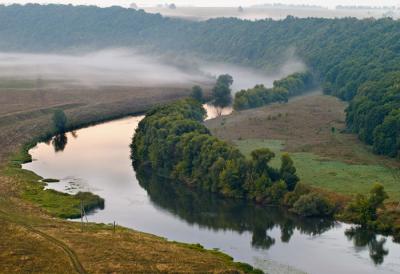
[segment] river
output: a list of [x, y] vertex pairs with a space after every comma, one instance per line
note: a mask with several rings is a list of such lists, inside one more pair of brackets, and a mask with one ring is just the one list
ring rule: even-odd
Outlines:
[[170, 240], [192, 243], [199, 243], [208, 248], [217, 248], [230, 255], [236, 260], [246, 262], [272, 273], [400, 273], [400, 245], [393, 242], [391, 237], [372, 234], [355, 228], [347, 224], [321, 219], [301, 219], [286, 212], [272, 207], [261, 207], [239, 201], [223, 200], [206, 193], [197, 192], [181, 187], [170, 187], [166, 184], [143, 174], [136, 174], [131, 165], [129, 145], [135, 128], [143, 116], [136, 116], [109, 122], [71, 132], [46, 143], [40, 143], [29, 151], [34, 160], [22, 166], [26, 169], [31, 170], [45, 178], [58, 178], [61, 182], [48, 184], [48, 188], [70, 193], [81, 191], [91, 191], [105, 199], [105, 208], [88, 214], [89, 222], [110, 223], [114, 222], [123, 226], [165, 237]]

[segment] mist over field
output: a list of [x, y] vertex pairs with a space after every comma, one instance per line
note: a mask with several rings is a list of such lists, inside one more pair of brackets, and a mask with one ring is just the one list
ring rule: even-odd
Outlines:
[[161, 55], [152, 55], [140, 53], [131, 49], [121, 48], [103, 50], [71, 55], [60, 54], [8, 53], [0, 52], [0, 74], [2, 79], [13, 80], [23, 80], [42, 81], [55, 87], [62, 85], [71, 86], [75, 85], [92, 87], [103, 86], [121, 86], [144, 87], [173, 86], [212, 85], [218, 75], [227, 73], [233, 76], [234, 82], [232, 86], [233, 92], [252, 87], [257, 84], [263, 84], [271, 87], [273, 81], [292, 73], [304, 70], [305, 66], [301, 61], [291, 58], [272, 74], [248, 67], [224, 63], [207, 62], [198, 58]]
[[211, 81], [204, 75], [186, 72], [173, 65], [169, 65], [158, 58], [140, 54], [134, 51], [125, 49], [112, 49], [99, 51], [77, 55], [40, 54], [20, 53], [0, 53], [0, 73], [2, 78], [17, 79], [26, 79], [35, 80], [39, 79], [51, 81], [60, 81], [69, 84], [74, 84], [92, 86], [117, 85], [136, 86], [159, 86], [184, 85], [198, 83], [205, 83]]

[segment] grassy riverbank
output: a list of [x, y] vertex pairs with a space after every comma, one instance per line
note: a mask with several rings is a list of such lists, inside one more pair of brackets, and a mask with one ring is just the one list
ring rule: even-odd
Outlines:
[[[149, 106], [173, 100], [187, 94], [186, 88], [114, 88], [112, 93], [105, 89], [90, 89], [55, 91], [48, 90], [38, 97], [36, 88], [23, 90], [20, 86], [18, 90], [0, 90], [3, 107], [0, 114], [0, 259], [3, 273], [17, 272], [44, 273], [140, 272], [144, 271], [157, 272], [227, 272], [240, 273], [249, 272], [250, 266], [233, 262], [230, 257], [219, 252], [206, 250], [196, 245], [189, 245], [171, 242], [159, 237], [119, 227], [114, 231], [111, 225], [95, 224], [85, 224], [82, 232], [80, 223], [65, 221], [57, 217], [69, 217], [77, 212], [82, 197], [76, 197], [52, 191], [45, 191], [38, 175], [20, 168], [20, 164], [30, 160], [28, 150], [40, 137], [51, 133], [51, 119], [52, 109], [63, 108], [69, 119], [71, 128], [77, 127], [131, 114], [145, 111]], [[85, 194], [96, 205], [100, 201], [93, 196]]]

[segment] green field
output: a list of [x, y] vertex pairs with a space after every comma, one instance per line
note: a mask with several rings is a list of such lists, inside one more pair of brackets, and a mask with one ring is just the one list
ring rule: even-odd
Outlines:
[[[390, 197], [391, 201], [400, 201], [400, 172], [398, 169], [386, 167], [382, 165], [374, 165], [352, 164], [320, 157], [312, 153], [304, 152], [295, 152], [290, 154], [295, 164], [299, 176], [302, 182], [346, 195], [357, 193], [364, 194], [368, 192], [374, 182], [379, 182], [383, 184]], [[249, 156], [251, 151], [258, 148], [270, 148], [276, 155], [271, 164], [276, 167], [279, 166], [280, 161], [279, 159], [284, 147], [284, 142], [279, 140], [257, 139], [248, 139], [244, 140], [233, 141], [245, 155]]]

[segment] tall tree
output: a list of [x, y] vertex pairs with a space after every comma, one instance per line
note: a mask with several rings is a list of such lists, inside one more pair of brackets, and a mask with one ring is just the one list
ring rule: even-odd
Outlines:
[[281, 157], [281, 164], [280, 173], [281, 177], [285, 182], [289, 191], [293, 191], [296, 185], [299, 180], [299, 178], [296, 174], [296, 169], [294, 166], [293, 160], [290, 157], [288, 153], [283, 153]]
[[191, 94], [190, 96], [194, 99], [197, 100], [197, 101], [202, 103], [204, 99], [203, 98], [203, 91], [201, 87], [197, 85], [196, 85], [192, 87]]
[[66, 129], [67, 119], [67, 118], [63, 110], [59, 109], [58, 109], [54, 111], [53, 118], [53, 124], [55, 129], [57, 133], [64, 133]]
[[225, 74], [219, 76], [215, 85], [212, 91], [213, 100], [212, 104], [217, 108], [218, 115], [221, 115], [222, 111], [222, 108], [226, 107], [230, 105], [232, 101], [231, 88], [230, 88], [233, 82], [233, 78], [229, 74]]

